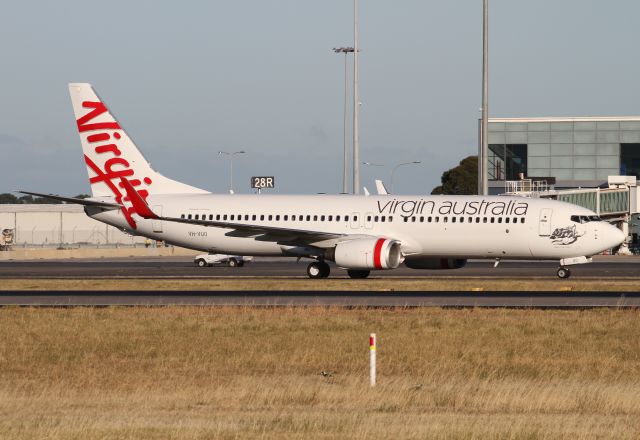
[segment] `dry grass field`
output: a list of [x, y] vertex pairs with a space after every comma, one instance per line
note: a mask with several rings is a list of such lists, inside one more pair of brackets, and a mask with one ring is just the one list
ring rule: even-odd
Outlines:
[[[631, 310], [550, 311], [527, 310], [442, 310], [438, 309], [352, 310], [314, 307], [277, 309], [172, 307], [152, 308], [0, 309], [0, 438], [7, 439], [308, 439], [556, 439], [640, 439], [640, 312]], [[378, 387], [368, 387], [368, 333], [378, 332]]]

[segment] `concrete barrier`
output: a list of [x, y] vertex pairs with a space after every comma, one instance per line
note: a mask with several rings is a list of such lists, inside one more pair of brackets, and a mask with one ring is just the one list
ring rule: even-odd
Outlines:
[[60, 259], [104, 258], [143, 257], [194, 256], [203, 252], [177, 247], [143, 248], [144, 247], [132, 248], [90, 248], [68, 249], [38, 248], [23, 248], [0, 252], [0, 261], [19, 260]]

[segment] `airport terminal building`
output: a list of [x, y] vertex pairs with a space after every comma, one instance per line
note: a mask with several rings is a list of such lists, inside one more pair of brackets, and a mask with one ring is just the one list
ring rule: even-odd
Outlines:
[[583, 117], [561, 118], [490, 118], [488, 129], [488, 166], [489, 194], [497, 194], [505, 192], [505, 182], [518, 180], [521, 172], [528, 178], [546, 179], [555, 189], [595, 187], [607, 182], [608, 176], [621, 175], [640, 176], [640, 116], [636, 117]]
[[640, 172], [640, 116], [627, 117], [585, 117], [489, 118], [487, 170], [489, 187], [488, 194], [518, 194], [552, 198], [586, 207], [620, 226], [629, 236], [629, 245], [634, 249], [640, 249], [640, 188], [637, 183]]

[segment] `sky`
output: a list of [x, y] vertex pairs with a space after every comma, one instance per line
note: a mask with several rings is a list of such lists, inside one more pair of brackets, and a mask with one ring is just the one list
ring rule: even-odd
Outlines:
[[[108, 2], [59, 0], [55, 2], [27, 1], [4, 3], [0, 23], [0, 193], [18, 189], [71, 195], [90, 192], [67, 87], [70, 82], [91, 82], [150, 162], [163, 175], [218, 193], [229, 189], [229, 162], [218, 151], [247, 151], [234, 160], [235, 192], [250, 193], [250, 176], [275, 175], [277, 193], [339, 193], [342, 187], [344, 56], [332, 53], [332, 47], [353, 45], [353, 0], [261, 0], [160, 2], [115, 0]], [[360, 0], [361, 160], [386, 165], [382, 167], [361, 166], [361, 183], [373, 191], [376, 176], [389, 183], [391, 170], [397, 163], [421, 160], [421, 164], [400, 167], [394, 175], [394, 193], [426, 194], [439, 184], [442, 173], [477, 151], [477, 121], [481, 104], [482, 0], [433, 1], [417, 0]], [[489, 113], [491, 117], [640, 115], [640, 59], [637, 55], [639, 2], [632, 0], [490, 0], [490, 74]]]

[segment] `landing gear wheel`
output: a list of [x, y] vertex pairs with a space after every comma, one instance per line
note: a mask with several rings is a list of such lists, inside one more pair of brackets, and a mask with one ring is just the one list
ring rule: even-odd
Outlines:
[[330, 274], [330, 266], [325, 262], [320, 262], [321, 273], [320, 277], [323, 278], [328, 278]]
[[197, 266], [200, 267], [205, 267], [207, 264], [205, 260], [203, 259], [198, 259], [196, 262]]
[[323, 272], [322, 268], [321, 263], [317, 262], [313, 262], [308, 265], [307, 270], [308, 277], [312, 279], [322, 278]]
[[230, 267], [234, 267], [238, 266], [238, 261], [235, 259], [233, 258], [228, 261], [228, 266]]
[[566, 279], [570, 277], [571, 274], [569, 269], [564, 267], [560, 267], [557, 271], [557, 276], [562, 279]]
[[347, 272], [350, 278], [355, 279], [364, 279], [368, 277], [371, 271], [367, 270], [347, 270]]

